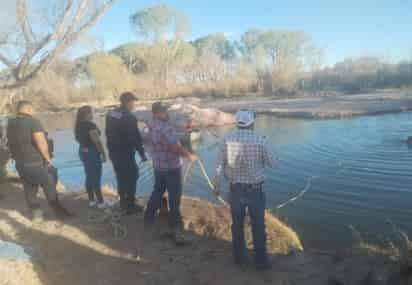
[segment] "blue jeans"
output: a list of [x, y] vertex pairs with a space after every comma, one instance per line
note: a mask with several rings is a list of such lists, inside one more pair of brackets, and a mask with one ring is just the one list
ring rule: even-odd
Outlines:
[[80, 147], [79, 151], [79, 155], [84, 167], [86, 179], [85, 177], [85, 187], [90, 201], [94, 201], [96, 198], [98, 202], [103, 202], [103, 199], [101, 189], [102, 167], [102, 163], [101, 154], [94, 148], [86, 148]]
[[166, 190], [168, 191], [169, 211], [169, 224], [172, 229], [181, 229], [183, 224], [180, 209], [181, 198], [182, 192], [182, 185], [181, 168], [164, 171], [154, 170], [154, 179], [155, 177], [154, 189], [149, 200], [145, 213], [145, 224], [153, 224], [156, 212], [160, 209], [162, 197]]
[[231, 187], [231, 196], [230, 201], [231, 205], [232, 225], [233, 256], [236, 264], [243, 264], [247, 261], [244, 227], [244, 223], [247, 207], [251, 219], [253, 240], [255, 256], [255, 262], [257, 267], [263, 267], [268, 264], [268, 259], [266, 247], [265, 213], [265, 195], [262, 189], [262, 185], [232, 184]]

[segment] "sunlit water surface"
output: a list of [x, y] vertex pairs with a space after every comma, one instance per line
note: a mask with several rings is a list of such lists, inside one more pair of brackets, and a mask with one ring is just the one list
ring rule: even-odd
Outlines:
[[[267, 195], [267, 207], [274, 210], [291, 225], [295, 228], [307, 246], [323, 247], [349, 243], [351, 239], [350, 224], [365, 234], [368, 239], [383, 241], [388, 238], [392, 227], [385, 221], [389, 219], [408, 232], [412, 232], [411, 218], [412, 214], [412, 150], [406, 145], [405, 140], [412, 132], [412, 113], [403, 113], [378, 116], [363, 117], [351, 119], [318, 121], [314, 120], [280, 119], [268, 116], [259, 118], [256, 131], [267, 137], [280, 161], [277, 169], [268, 170], [265, 188]], [[60, 171], [60, 179], [70, 189], [81, 189], [84, 179], [83, 169], [77, 154], [77, 145], [73, 139], [72, 130], [52, 132], [56, 147], [56, 165]], [[211, 177], [214, 173], [218, 139], [215, 135], [222, 136], [231, 129], [215, 129], [211, 132], [205, 131], [201, 142], [195, 146]], [[184, 188], [185, 194], [215, 201], [209, 190], [208, 185], [197, 165], [189, 176]], [[153, 179], [151, 164], [145, 164], [141, 169], [138, 191], [138, 196], [147, 196], [152, 189]], [[296, 201], [280, 209], [275, 208], [301, 192], [311, 176], [316, 176], [307, 192]], [[107, 163], [104, 167], [103, 184], [116, 185], [111, 165]]]

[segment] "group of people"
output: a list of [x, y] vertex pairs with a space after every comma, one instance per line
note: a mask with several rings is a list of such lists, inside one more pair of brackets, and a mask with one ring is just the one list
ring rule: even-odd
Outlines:
[[[110, 158], [116, 177], [121, 211], [126, 215], [132, 215], [144, 211], [135, 201], [137, 183], [139, 176], [139, 168], [135, 158], [136, 151], [144, 163], [148, 160], [144, 145], [150, 145], [150, 155], [153, 164], [154, 178], [154, 187], [144, 212], [145, 231], [149, 231], [154, 227], [155, 217], [163, 202], [165, 191], [168, 195], [169, 223], [172, 236], [177, 245], [185, 243], [180, 205], [182, 194], [182, 159], [187, 159], [193, 162], [200, 158], [181, 143], [176, 128], [170, 119], [167, 106], [160, 102], [155, 102], [152, 106], [153, 120], [146, 122], [149, 132], [144, 136], [140, 133], [137, 118], [133, 113], [137, 98], [132, 92], [125, 92], [120, 97], [120, 106], [106, 114], [106, 129], [107, 155], [101, 137], [101, 132], [94, 120], [92, 107], [84, 106], [78, 109], [74, 131], [75, 138], [79, 145], [79, 156], [85, 171], [85, 186], [89, 200], [89, 206], [103, 209], [111, 206], [104, 199], [101, 188], [102, 164]], [[264, 179], [264, 168], [274, 167], [276, 163], [265, 138], [254, 133], [255, 113], [241, 109], [236, 115], [237, 129], [224, 138], [220, 146], [216, 171], [216, 189], [220, 189], [222, 178], [226, 178], [230, 183], [230, 200], [232, 220], [233, 254], [235, 263], [242, 268], [248, 265], [244, 231], [244, 222], [247, 208], [251, 218], [256, 268], [264, 270], [270, 268], [266, 247]], [[42, 220], [43, 214], [37, 199], [39, 185], [43, 190], [49, 204], [58, 218], [64, 219], [73, 215], [60, 204], [56, 190], [57, 178], [57, 169], [53, 166], [51, 154], [45, 130], [39, 120], [35, 118], [33, 105], [28, 101], [20, 101], [17, 106], [17, 115], [9, 120], [7, 132], [9, 150], [16, 163], [16, 169], [23, 182], [25, 198], [29, 209], [36, 220]]]

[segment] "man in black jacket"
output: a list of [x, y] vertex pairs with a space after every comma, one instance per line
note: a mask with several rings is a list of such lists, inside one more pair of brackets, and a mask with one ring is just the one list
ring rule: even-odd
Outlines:
[[138, 123], [137, 118], [131, 113], [135, 108], [136, 97], [133, 93], [127, 92], [122, 94], [120, 98], [121, 106], [109, 112], [106, 117], [106, 128], [107, 144], [110, 158], [116, 175], [118, 192], [120, 197], [120, 202], [121, 208], [125, 210], [128, 216], [142, 211], [142, 208], [135, 204], [135, 198], [137, 183], [139, 176], [139, 170], [135, 158], [136, 149], [143, 161], [147, 161], [140, 132], [138, 128]]

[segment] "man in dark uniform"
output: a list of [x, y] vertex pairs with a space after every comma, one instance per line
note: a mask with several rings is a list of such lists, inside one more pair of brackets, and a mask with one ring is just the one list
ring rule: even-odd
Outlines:
[[139, 170], [135, 158], [136, 149], [143, 161], [147, 161], [140, 132], [138, 128], [138, 123], [137, 119], [132, 113], [135, 108], [136, 97], [133, 93], [127, 92], [122, 94], [120, 98], [121, 106], [109, 112], [106, 117], [106, 128], [107, 144], [110, 158], [116, 175], [118, 192], [120, 197], [120, 204], [122, 209], [126, 210], [126, 214], [131, 215], [142, 211], [142, 208], [135, 204], [135, 198], [137, 183], [139, 176]]
[[17, 114], [15, 118], [9, 119], [8, 123], [7, 132], [8, 147], [12, 157], [15, 161], [17, 171], [23, 182], [25, 196], [28, 207], [32, 214], [34, 219], [42, 219], [43, 215], [37, 200], [38, 187], [41, 186], [44, 192], [49, 204], [59, 219], [72, 216], [61, 205], [58, 200], [55, 179], [51, 173], [56, 172], [52, 164], [47, 140], [44, 129], [40, 121], [33, 117], [34, 111], [32, 104], [28, 101], [20, 101], [17, 106]]

